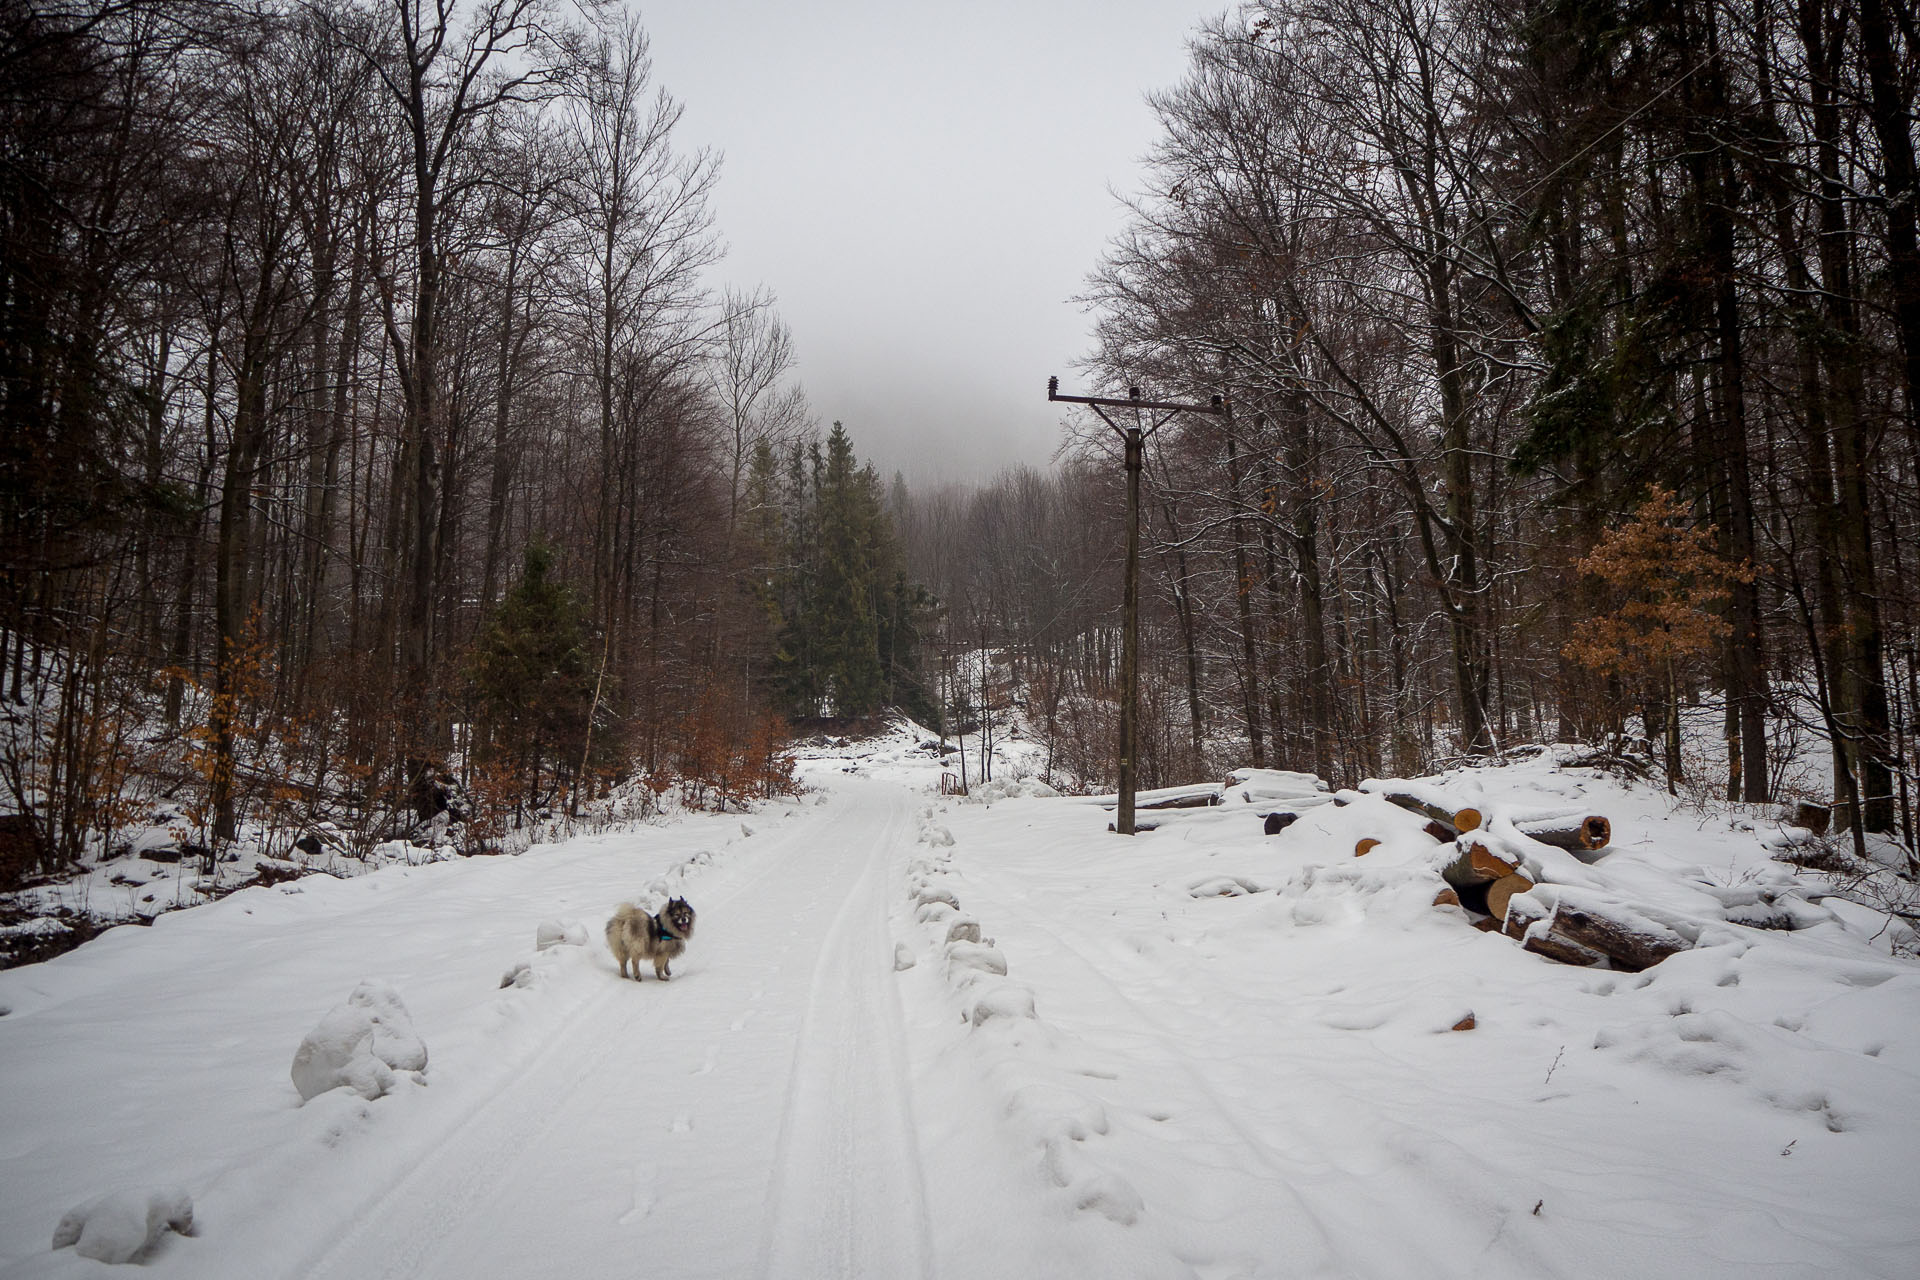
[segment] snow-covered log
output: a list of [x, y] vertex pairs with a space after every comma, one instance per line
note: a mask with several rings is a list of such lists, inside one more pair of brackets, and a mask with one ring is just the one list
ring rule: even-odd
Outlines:
[[1220, 793], [1210, 791], [1202, 793], [1164, 797], [1141, 801], [1136, 801], [1136, 810], [1159, 810], [1182, 809], [1214, 806], [1221, 803]]
[[1578, 905], [1563, 901], [1555, 912], [1555, 925], [1564, 935], [1609, 957], [1617, 968], [1635, 972], [1651, 967], [1673, 954], [1690, 948], [1691, 943], [1671, 930], [1630, 909], [1615, 911], [1594, 903]]
[[1367, 779], [1360, 784], [1360, 789], [1397, 806], [1452, 828], [1457, 833], [1475, 830], [1483, 824], [1485, 814], [1480, 807], [1461, 804], [1458, 799], [1434, 787], [1417, 782], [1398, 779]]
[[1486, 840], [1463, 837], [1456, 841], [1454, 855], [1439, 867], [1442, 877], [1455, 888], [1466, 888], [1490, 884], [1520, 870], [1520, 862], [1495, 851]]
[[[1205, 783], [1136, 791], [1134, 802], [1136, 811], [1143, 810], [1206, 807], [1222, 804], [1224, 792], [1220, 784]], [[1110, 809], [1116, 808], [1120, 799], [1116, 792], [1093, 796], [1076, 798], [1075, 802], [1096, 805]]]
[[1556, 812], [1517, 814], [1511, 819], [1514, 829], [1521, 834], [1545, 844], [1568, 850], [1578, 855], [1605, 848], [1610, 843], [1611, 827], [1608, 818], [1581, 810], [1564, 810]]
[[1285, 801], [1291, 807], [1299, 807], [1299, 803], [1325, 802], [1330, 796], [1327, 783], [1315, 775], [1303, 772], [1267, 769], [1241, 768], [1228, 773], [1224, 786], [1229, 798], [1237, 797], [1244, 802]]
[[1586, 967], [1602, 964], [1608, 959], [1605, 955], [1569, 937], [1557, 928], [1554, 908], [1548, 903], [1530, 894], [1519, 894], [1510, 899], [1501, 931], [1521, 942], [1523, 949], [1556, 962]]
[[[1588, 951], [1610, 960], [1615, 968], [1635, 972], [1648, 968], [1675, 953], [1692, 948], [1698, 931], [1677, 920], [1660, 920], [1630, 905], [1595, 893], [1553, 886], [1515, 895], [1509, 902], [1502, 931], [1527, 943], [1546, 937], [1551, 945], [1572, 944], [1575, 963], [1593, 963], [1579, 955]], [[1563, 957], [1531, 944], [1527, 948], [1556, 959]]]

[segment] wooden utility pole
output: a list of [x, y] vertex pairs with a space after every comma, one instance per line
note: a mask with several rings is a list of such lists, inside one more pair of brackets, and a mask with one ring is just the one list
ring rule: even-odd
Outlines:
[[[1132, 386], [1126, 399], [1060, 395], [1057, 376], [1048, 378], [1048, 401], [1088, 405], [1122, 439], [1127, 480], [1126, 547], [1123, 602], [1122, 691], [1118, 756], [1118, 807], [1115, 829], [1120, 835], [1135, 835], [1135, 774], [1138, 706], [1137, 671], [1139, 516], [1139, 489], [1145, 439], [1181, 412], [1196, 412], [1230, 418], [1230, 406], [1222, 395], [1214, 395], [1208, 405], [1142, 400], [1139, 387]], [[1109, 407], [1134, 409], [1134, 425], [1122, 428], [1104, 410]], [[1141, 428], [1141, 411], [1163, 413], [1151, 426]]]

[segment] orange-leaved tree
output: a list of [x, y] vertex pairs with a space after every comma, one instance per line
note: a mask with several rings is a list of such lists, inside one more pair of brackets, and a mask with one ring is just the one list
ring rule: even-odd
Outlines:
[[1735, 583], [1752, 582], [1753, 568], [1724, 558], [1714, 548], [1716, 527], [1694, 524], [1690, 508], [1674, 492], [1655, 486], [1628, 523], [1606, 531], [1592, 552], [1575, 565], [1581, 574], [1602, 579], [1613, 599], [1610, 610], [1585, 622], [1583, 633], [1563, 646], [1567, 658], [1602, 673], [1613, 675], [1649, 694], [1658, 690], [1665, 700], [1665, 753], [1669, 792], [1682, 775], [1677, 696], [1682, 676], [1732, 632], [1723, 614]]

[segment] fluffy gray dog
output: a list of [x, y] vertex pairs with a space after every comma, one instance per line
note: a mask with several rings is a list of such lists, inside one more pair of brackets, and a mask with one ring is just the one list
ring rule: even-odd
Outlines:
[[683, 898], [674, 897], [660, 914], [653, 915], [629, 903], [620, 904], [606, 926], [607, 945], [620, 966], [621, 977], [627, 977], [630, 963], [634, 981], [642, 978], [640, 962], [644, 958], [651, 958], [658, 980], [670, 979], [670, 961], [683, 953], [694, 929], [696, 912]]

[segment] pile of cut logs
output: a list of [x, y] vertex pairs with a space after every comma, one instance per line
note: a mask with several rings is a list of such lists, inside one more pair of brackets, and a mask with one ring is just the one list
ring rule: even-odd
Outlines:
[[[1526, 950], [1561, 963], [1610, 966], [1636, 972], [1694, 944], [1698, 933], [1679, 922], [1658, 920], [1603, 893], [1571, 885], [1551, 884], [1550, 849], [1561, 850], [1583, 863], [1595, 863], [1608, 852], [1612, 828], [1608, 818], [1577, 809], [1519, 811], [1503, 814], [1502, 836], [1485, 829], [1487, 814], [1475, 807], [1451, 807], [1430, 788], [1377, 782], [1362, 787], [1392, 804], [1427, 818], [1426, 833], [1443, 846], [1436, 866], [1447, 885], [1436, 895], [1435, 906], [1459, 906], [1469, 913], [1478, 928], [1517, 939]], [[1355, 856], [1364, 856], [1381, 842], [1370, 838], [1357, 842]]]

